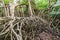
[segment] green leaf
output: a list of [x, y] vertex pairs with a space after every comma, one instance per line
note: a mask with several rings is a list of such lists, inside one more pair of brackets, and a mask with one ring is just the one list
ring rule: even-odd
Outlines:
[[52, 7], [60, 7], [60, 0], [56, 1], [58, 2]]
[[54, 7], [52, 11], [52, 12], [49, 13], [49, 16], [54, 17], [55, 14], [57, 17], [60, 17], [60, 0], [58, 0], [55, 5], [52, 6]]
[[10, 3], [8, 2], [13, 3], [14, 0], [4, 0], [5, 5], [6, 4], [8, 4]]
[[4, 3], [7, 4], [9, 3], [9, 0], [4, 0]]
[[21, 0], [17, 3], [22, 4], [28, 5], [28, 0]]
[[48, 15], [52, 17], [54, 17], [56, 15], [58, 17], [60, 17], [60, 9], [54, 9], [56, 10], [51, 10], [53, 11], [48, 14]]
[[35, 0], [36, 8], [41, 9], [45, 9], [48, 5], [48, 0], [37, 0], [39, 1]]

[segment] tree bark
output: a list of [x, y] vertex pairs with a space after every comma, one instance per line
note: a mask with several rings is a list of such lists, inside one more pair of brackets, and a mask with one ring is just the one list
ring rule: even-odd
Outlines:
[[33, 15], [31, 4], [30, 1], [31, 3], [31, 0], [28, 0], [29, 7], [29, 11], [31, 15], [32, 17]]
[[14, 0], [14, 2], [13, 3], [9, 3], [10, 5], [10, 13], [12, 18], [14, 18], [14, 12], [15, 6], [19, 5], [16, 3], [20, 0]]

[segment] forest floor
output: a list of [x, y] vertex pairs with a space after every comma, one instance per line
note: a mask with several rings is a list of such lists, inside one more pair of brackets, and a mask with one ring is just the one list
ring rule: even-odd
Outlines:
[[[10, 18], [5, 19], [7, 18], [2, 18], [6, 20], [0, 20], [0, 27], [1, 25], [0, 30], [0, 40], [13, 40], [11, 39], [15, 40], [18, 40], [18, 39], [21, 40], [19, 38], [17, 39], [18, 35], [17, 37], [18, 34], [20, 38], [21, 37], [22, 37], [22, 40], [60, 40], [60, 34], [57, 33], [54, 29], [50, 27], [50, 23], [44, 19], [43, 19], [39, 17], [36, 16], [32, 17], [16, 17], [16, 18], [11, 20], [11, 18], [9, 19]], [[12, 34], [11, 32], [12, 30]], [[11, 35], [12, 35], [12, 36], [11, 37]]]

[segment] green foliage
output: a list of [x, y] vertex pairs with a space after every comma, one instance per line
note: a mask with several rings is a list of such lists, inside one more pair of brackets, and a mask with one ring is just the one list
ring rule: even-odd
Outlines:
[[4, 0], [4, 3], [7, 4], [9, 3], [9, 0]]
[[56, 4], [52, 6], [54, 7], [52, 11], [52, 12], [49, 13], [49, 16], [54, 17], [55, 16], [60, 17], [60, 0], [58, 0]]
[[39, 1], [35, 0], [36, 8], [41, 9], [45, 9], [48, 5], [48, 0], [37, 0]]
[[28, 0], [21, 0], [17, 3], [19, 4], [23, 4], [28, 5]]
[[60, 17], [60, 9], [56, 10], [58, 9], [54, 9], [57, 11], [53, 11], [49, 13], [49, 16], [54, 17], [55, 16]]
[[[35, 9], [45, 9], [48, 5], [48, 0], [37, 0], [39, 1], [36, 0], [31, 0], [31, 4], [32, 2], [33, 1], [34, 2], [32, 6], [34, 6]], [[22, 4], [28, 5], [28, 0], [21, 0], [17, 3]], [[34, 3], [35, 3], [35, 4], [34, 5]]]
[[4, 0], [5, 5], [6, 4], [9, 4], [10, 1], [11, 3], [15, 0]]
[[58, 2], [52, 7], [60, 7], [60, 0], [56, 1]]
[[56, 3], [57, 0], [50, 0], [50, 5], [54, 5], [52, 4]]

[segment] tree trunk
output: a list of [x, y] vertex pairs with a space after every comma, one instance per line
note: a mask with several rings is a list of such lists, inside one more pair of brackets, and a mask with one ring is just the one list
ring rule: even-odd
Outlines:
[[33, 15], [31, 4], [30, 1], [31, 3], [31, 0], [28, 0], [29, 6], [29, 11], [31, 15], [32, 17]]
[[20, 0], [14, 0], [14, 2], [13, 3], [9, 3], [10, 5], [10, 13], [12, 18], [14, 18], [14, 12], [15, 6], [19, 5], [16, 3]]

